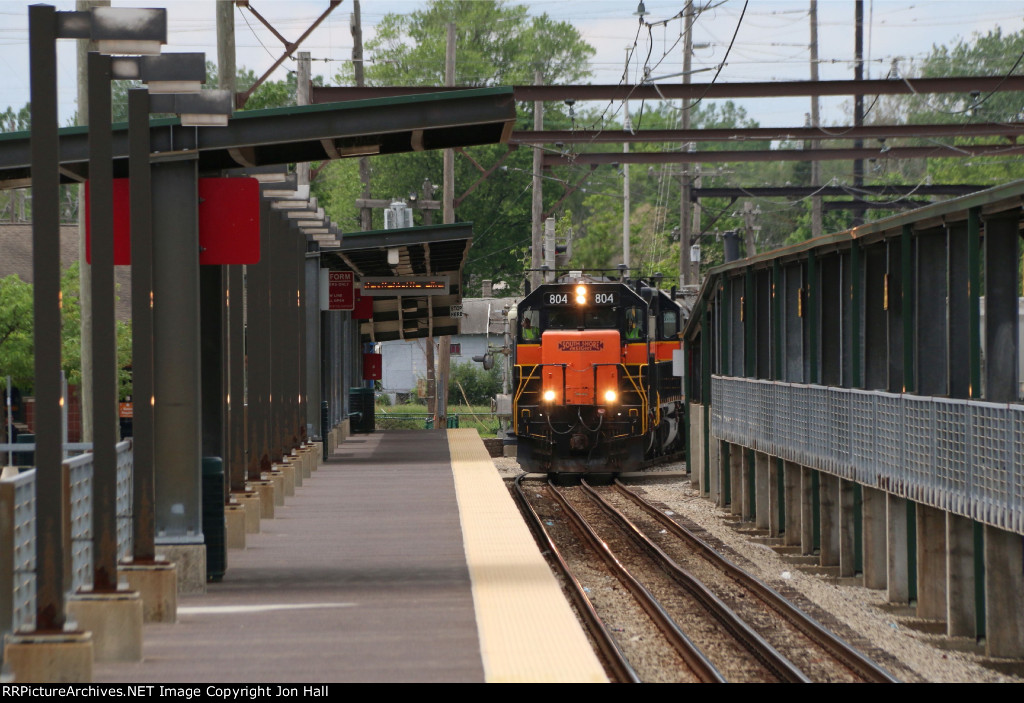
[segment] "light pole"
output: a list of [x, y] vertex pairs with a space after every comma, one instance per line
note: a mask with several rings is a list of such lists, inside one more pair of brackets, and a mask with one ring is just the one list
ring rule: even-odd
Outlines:
[[[17, 680], [56, 681], [75, 681], [91, 679], [92, 643], [83, 632], [65, 632], [64, 573], [61, 408], [61, 307], [59, 242], [59, 161], [56, 40], [66, 37], [96, 40], [102, 50], [117, 50], [147, 53], [158, 51], [166, 36], [166, 11], [102, 7], [85, 12], [59, 12], [51, 5], [29, 6], [30, 98], [32, 109], [31, 144], [33, 207], [34, 339], [34, 387], [36, 398], [36, 588], [35, 631], [10, 637], [5, 648], [5, 662], [9, 662]], [[130, 40], [132, 47], [117, 43]]]
[[[36, 631], [62, 632], [65, 624], [63, 589], [64, 585], [62, 535], [61, 463], [62, 459], [60, 408], [61, 333], [60, 262], [55, 252], [59, 251], [59, 157], [58, 153], [56, 39], [81, 38], [97, 41], [104, 50], [158, 51], [166, 36], [166, 10], [94, 8], [87, 12], [58, 12], [50, 5], [29, 6], [30, 56], [30, 91], [32, 110], [33, 243], [36, 424], [37, 514], [37, 586]], [[131, 45], [117, 43], [127, 40]]]

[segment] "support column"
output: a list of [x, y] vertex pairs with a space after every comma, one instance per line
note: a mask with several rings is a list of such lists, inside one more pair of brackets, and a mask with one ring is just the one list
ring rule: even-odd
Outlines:
[[1024, 657], [1024, 538], [1020, 535], [986, 525], [984, 529], [985, 569], [986, 637], [986, 655], [991, 657], [1018, 658]]
[[751, 522], [755, 517], [756, 506], [755, 503], [756, 494], [755, 487], [755, 477], [756, 469], [755, 452], [745, 448], [742, 451], [743, 460], [742, 481], [742, 510], [741, 514], [744, 522]]
[[718, 461], [715, 467], [719, 489], [717, 506], [724, 509], [730, 503], [731, 495], [731, 445], [727, 442], [715, 440], [719, 446], [718, 453]]
[[947, 607], [946, 579], [947, 575], [946, 538], [946, 515], [944, 511], [921, 504], [917, 506], [916, 514], [917, 536], [917, 582], [918, 586], [917, 615], [922, 618], [937, 619], [945, 619]]
[[909, 603], [909, 584], [907, 542], [907, 500], [886, 493], [887, 508], [887, 598], [890, 603]]
[[800, 507], [800, 522], [801, 526], [800, 535], [801, 555], [812, 555], [815, 549], [814, 538], [814, 483], [813, 476], [814, 470], [805, 466], [801, 466]]
[[760, 529], [769, 529], [769, 495], [771, 487], [769, 472], [770, 457], [766, 454], [761, 452], [754, 452], [755, 490], [754, 502], [755, 506], [755, 526]]
[[780, 466], [781, 460], [774, 457], [768, 457], [768, 523], [769, 537], [780, 537], [783, 527], [781, 520], [784, 510], [780, 504]]
[[712, 435], [709, 434], [707, 439], [708, 443], [708, 454], [709, 458], [708, 465], [708, 482], [707, 491], [709, 499], [716, 503], [720, 503], [722, 489], [722, 485], [718, 469], [721, 463], [719, 454], [721, 442]]
[[853, 483], [849, 481], [837, 479], [839, 494], [838, 519], [839, 575], [843, 577], [853, 577], [856, 572], [857, 561], [855, 535], [856, 514]]
[[730, 486], [730, 512], [734, 515], [742, 515], [743, 509], [742, 509], [744, 493], [743, 466], [743, 459], [745, 451], [741, 445], [732, 444], [730, 447], [729, 456]]
[[698, 488], [703, 493], [705, 488], [702, 484], [704, 451], [703, 442], [704, 435], [703, 428], [703, 407], [696, 403], [691, 403], [689, 407], [690, 429], [690, 447], [689, 456], [691, 464], [688, 468], [690, 475], [691, 486]]
[[887, 585], [887, 526], [886, 511], [887, 497], [884, 491], [864, 486], [863, 490], [864, 562], [864, 586], [873, 589], [884, 589]]
[[947, 636], [977, 638], [975, 578], [974, 520], [951, 513], [946, 513], [945, 535], [946, 547], [946, 589], [947, 599], [946, 608]]
[[784, 465], [785, 503], [785, 524], [784, 543], [788, 546], [795, 546], [800, 544], [801, 528], [801, 467], [795, 462], [785, 461]]
[[819, 490], [820, 502], [820, 565], [825, 566], [836, 566], [840, 564], [840, 478], [823, 473], [819, 475], [820, 486]]
[[201, 422], [198, 206], [196, 160], [156, 162], [152, 168], [153, 191], [161, 194], [153, 203], [154, 261], [154, 292], [155, 446], [156, 542], [168, 558], [179, 563], [179, 591], [184, 592], [205, 592], [205, 554], [201, 524]]

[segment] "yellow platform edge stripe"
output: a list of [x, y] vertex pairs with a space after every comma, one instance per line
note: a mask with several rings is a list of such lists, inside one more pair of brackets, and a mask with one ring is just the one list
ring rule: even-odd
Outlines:
[[448, 429], [448, 442], [474, 604], [485, 676], [488, 683], [530, 682], [607, 682], [603, 668], [549, 568], [475, 429]]

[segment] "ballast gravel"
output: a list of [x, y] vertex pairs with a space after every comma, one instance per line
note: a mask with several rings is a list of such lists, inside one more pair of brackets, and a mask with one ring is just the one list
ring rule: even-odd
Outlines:
[[[812, 573], [738, 530], [735, 518], [698, 494], [687, 477], [679, 476], [686, 464], [666, 464], [651, 472], [651, 478], [628, 482], [650, 502], [660, 506], [680, 523], [703, 531], [702, 537], [743, 568], [783, 594], [842, 638], [854, 645], [901, 681], [945, 683], [1024, 683], [1024, 663], [986, 660], [983, 646], [966, 639], [952, 639], [936, 631], [936, 625], [915, 619], [911, 608], [888, 605], [885, 591], [868, 589], [858, 584], [859, 579], [844, 579]], [[494, 458], [494, 465], [503, 478], [510, 479], [522, 473], [514, 458]], [[670, 475], [657, 478], [658, 472]]]

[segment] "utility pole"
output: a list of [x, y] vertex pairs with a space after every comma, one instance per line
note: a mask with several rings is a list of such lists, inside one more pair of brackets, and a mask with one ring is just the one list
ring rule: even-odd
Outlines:
[[[542, 195], [542, 153], [540, 147], [535, 144], [533, 154], [533, 180], [531, 230], [531, 267], [530, 282], [531, 288], [536, 288], [541, 281], [539, 269], [541, 261], [543, 204]], [[543, 102], [538, 100], [534, 104], [534, 130], [538, 132], [543, 131]], [[536, 71], [534, 85], [542, 85], [543, 79], [540, 71]]]
[[[692, 285], [697, 283], [694, 266], [690, 260], [691, 216], [691, 182], [688, 167], [684, 164], [681, 183], [680, 222], [680, 238], [679, 242], [680, 252], [679, 273], [681, 285]], [[691, 83], [692, 50], [693, 0], [687, 0], [684, 10], [683, 74], [682, 79], [684, 86]], [[691, 125], [690, 100], [684, 98], [682, 102], [681, 117], [681, 130], [689, 130]]]
[[[301, 106], [310, 104], [311, 62], [310, 52], [299, 52], [297, 58], [297, 69], [296, 104]], [[306, 162], [298, 162], [296, 166], [297, 184], [301, 186], [310, 184], [310, 164]]]
[[[449, 335], [440, 336], [437, 370], [438, 377], [434, 427], [445, 428], [447, 420], [447, 396], [450, 367], [450, 355], [451, 339]], [[443, 153], [443, 223], [448, 224], [454, 223], [454, 149], [445, 149]], [[452, 88], [455, 83], [456, 24], [448, 23], [446, 29], [445, 85]]]
[[760, 212], [755, 209], [753, 201], [748, 200], [744, 202], [743, 212], [745, 233], [746, 253], [746, 257], [750, 258], [756, 255], [756, 232], [761, 228], [755, 224], [755, 218]]
[[[628, 276], [630, 265], [630, 211], [631, 207], [630, 196], [630, 174], [629, 165], [624, 158], [623, 169], [623, 199], [624, 203], [623, 216], [623, 263], [625, 267], [623, 274]], [[627, 131], [632, 131], [632, 127], [629, 113], [628, 100], [624, 105], [624, 119], [623, 128]], [[629, 142], [623, 142], [623, 154], [629, 154]]]
[[[353, 41], [352, 57], [356, 87], [363, 87], [365, 83], [360, 8], [360, 0], [353, 0], [353, 11], [350, 16], [350, 28]], [[366, 200], [371, 198], [370, 183], [370, 166], [368, 157], [364, 156], [359, 158], [359, 175], [362, 186], [362, 198]], [[360, 226], [362, 231], [369, 231], [372, 227], [372, 210], [368, 207], [361, 207], [360, 212]]]
[[[855, 5], [855, 80], [859, 81], [863, 79], [863, 0], [856, 0]], [[853, 183], [855, 190], [861, 188], [864, 183], [864, 163], [862, 159], [856, 159], [853, 166]], [[863, 125], [864, 112], [863, 95], [854, 95], [854, 124], [856, 128]], [[856, 205], [852, 209], [852, 225], [856, 227], [863, 224], [865, 209]], [[853, 145], [855, 149], [863, 149], [863, 139], [855, 139]], [[857, 191], [854, 195], [855, 203], [863, 200]]]
[[[818, 49], [817, 0], [810, 0], [810, 80], [819, 81]], [[812, 237], [818, 237], [823, 233], [822, 196], [814, 195], [811, 201], [812, 208], [811, 215], [811, 229]], [[815, 94], [811, 99], [810, 127], [820, 128], [819, 97]], [[811, 185], [816, 188], [821, 185], [821, 162], [813, 159], [810, 163], [811, 169]], [[820, 144], [817, 140], [813, 140], [808, 143], [811, 149], [818, 149]]]

